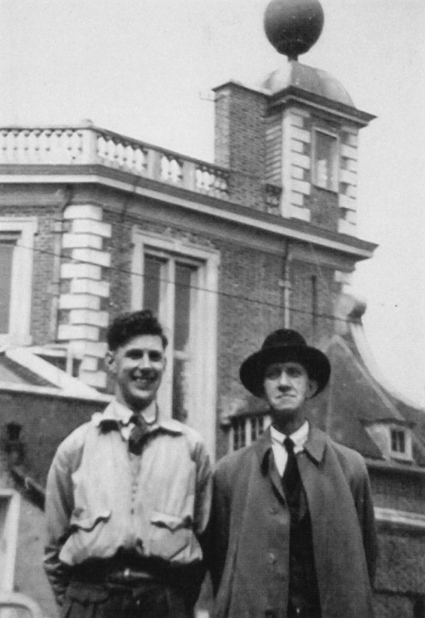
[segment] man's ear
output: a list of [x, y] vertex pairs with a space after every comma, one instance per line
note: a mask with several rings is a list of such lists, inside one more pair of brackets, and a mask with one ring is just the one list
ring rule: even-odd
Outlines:
[[115, 368], [116, 370], [115, 363], [115, 353], [110, 350], [108, 350], [105, 357], [105, 363], [110, 373], [115, 373]]
[[317, 393], [318, 387], [318, 382], [315, 380], [309, 379], [308, 398], [309, 399], [311, 399]]

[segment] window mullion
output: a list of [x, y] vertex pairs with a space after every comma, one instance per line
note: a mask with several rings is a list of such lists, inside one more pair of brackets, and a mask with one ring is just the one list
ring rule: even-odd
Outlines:
[[167, 368], [164, 376], [163, 387], [159, 391], [158, 398], [161, 409], [164, 415], [171, 418], [172, 414], [172, 394], [173, 374], [174, 356], [173, 352], [174, 348], [174, 325], [173, 321], [174, 315], [174, 301], [175, 297], [174, 286], [174, 259], [168, 258], [162, 265], [160, 273], [159, 314], [159, 318], [165, 328], [168, 340], [168, 345], [166, 350]]

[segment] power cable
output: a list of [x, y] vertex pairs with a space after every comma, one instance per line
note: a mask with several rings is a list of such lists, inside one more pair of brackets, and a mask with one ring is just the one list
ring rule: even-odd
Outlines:
[[[59, 254], [49, 250], [34, 247], [30, 247], [20, 244], [18, 247], [36, 253], [50, 255], [56, 257], [60, 257], [73, 263], [84, 264], [88, 264], [105, 268], [111, 271], [127, 275], [153, 279], [165, 284], [178, 285], [173, 281], [160, 277], [158, 278], [126, 269], [110, 266], [105, 267], [94, 264], [86, 260], [71, 257], [61, 252]], [[201, 286], [179, 283], [179, 286], [188, 288], [236, 300], [241, 300], [255, 304], [277, 309], [282, 309], [280, 304], [262, 300], [251, 298], [247, 296], [235, 294], [218, 290], [213, 290]], [[290, 307], [289, 312], [312, 316], [318, 318], [342, 322], [346, 323], [346, 319], [334, 315], [323, 313], [317, 313], [300, 308]], [[329, 288], [322, 272], [320, 272], [328, 290]]]

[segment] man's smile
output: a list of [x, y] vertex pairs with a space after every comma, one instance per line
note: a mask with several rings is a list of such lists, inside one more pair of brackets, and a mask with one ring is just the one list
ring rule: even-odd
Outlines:
[[157, 381], [158, 377], [158, 375], [156, 372], [149, 375], [131, 375], [132, 379], [137, 385], [143, 389], [148, 388]]

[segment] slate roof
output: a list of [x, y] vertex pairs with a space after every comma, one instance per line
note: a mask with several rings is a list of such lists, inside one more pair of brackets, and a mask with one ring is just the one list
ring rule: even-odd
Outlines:
[[381, 377], [368, 347], [361, 320], [362, 312], [349, 316], [344, 326], [321, 347], [331, 360], [332, 372], [330, 385], [324, 392], [311, 402], [311, 416], [320, 427], [326, 431], [338, 442], [357, 450], [367, 459], [384, 460], [384, 455], [365, 429], [369, 426], [375, 424], [390, 424], [411, 429], [412, 433], [413, 461], [409, 463], [388, 462], [388, 465], [404, 466], [408, 465], [425, 466], [425, 410], [408, 401], [403, 395], [396, 395]]

